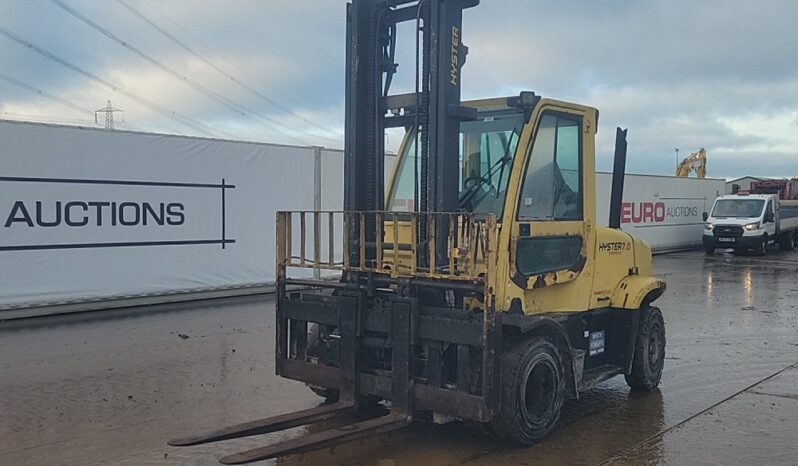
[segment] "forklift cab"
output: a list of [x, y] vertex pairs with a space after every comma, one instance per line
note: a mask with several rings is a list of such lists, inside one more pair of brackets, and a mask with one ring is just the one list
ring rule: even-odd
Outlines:
[[[589, 308], [596, 238], [595, 219], [595, 181], [594, 140], [597, 111], [593, 108], [535, 97], [533, 93], [522, 93], [521, 97], [472, 101], [462, 104], [478, 110], [477, 119], [461, 123], [458, 163], [459, 210], [472, 213], [495, 215], [497, 221], [498, 255], [496, 279], [497, 307], [507, 309], [514, 298], [519, 298], [525, 312], [578, 309]], [[386, 207], [388, 211], [400, 212], [413, 211], [418, 164], [415, 131], [407, 131], [386, 192]], [[550, 293], [544, 289], [554, 284], [565, 285], [569, 292]]]

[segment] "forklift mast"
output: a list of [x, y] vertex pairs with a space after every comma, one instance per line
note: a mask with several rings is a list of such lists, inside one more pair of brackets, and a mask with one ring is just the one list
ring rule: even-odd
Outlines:
[[[345, 136], [344, 211], [380, 211], [385, 209], [384, 184], [385, 129], [395, 127], [415, 128], [418, 165], [414, 205], [417, 212], [454, 212], [457, 208], [459, 189], [457, 176], [458, 164], [460, 121], [476, 118], [476, 110], [461, 106], [461, 72], [468, 50], [462, 41], [462, 10], [478, 5], [479, 0], [355, 0], [347, 6], [346, 101]], [[416, 92], [407, 94], [389, 95], [390, 87], [398, 66], [395, 60], [397, 25], [409, 21], [415, 22], [416, 42], [416, 61], [415, 66]], [[373, 245], [378, 234], [375, 219], [365, 219], [365, 235], [361, 238], [359, 225], [350, 225], [348, 242], [357, 246], [362, 240]], [[374, 260], [375, 249], [352, 247], [349, 252], [350, 263], [361, 263], [359, 255], [365, 251], [366, 260]], [[430, 233], [425, 216], [420, 216], [417, 233], [420, 244], [429, 244]], [[441, 241], [435, 252], [440, 264], [446, 254], [445, 244]], [[434, 227], [442, 234], [448, 227], [443, 221]], [[418, 259], [422, 263], [427, 260], [422, 253]]]

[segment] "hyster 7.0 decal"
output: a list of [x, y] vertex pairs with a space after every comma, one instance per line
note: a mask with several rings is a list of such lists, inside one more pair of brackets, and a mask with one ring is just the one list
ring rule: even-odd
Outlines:
[[609, 252], [611, 253], [632, 250], [631, 242], [607, 242], [603, 243], [600, 243], [598, 248], [600, 252]]

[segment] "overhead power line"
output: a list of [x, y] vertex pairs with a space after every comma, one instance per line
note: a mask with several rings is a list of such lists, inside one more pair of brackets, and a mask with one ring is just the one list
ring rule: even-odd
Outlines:
[[199, 59], [234, 83], [272, 105], [282, 110], [298, 119], [323, 131], [336, 133], [335, 132], [297, 114], [290, 109], [284, 106], [243, 82], [220, 67], [215, 63], [164, 29], [148, 17], [135, 8], [130, 5], [124, 0], [115, 0], [123, 7], [189, 53]]
[[189, 117], [155, 103], [137, 95], [112, 82], [102, 78], [62, 58], [43, 48], [38, 46], [6, 28], [0, 24], [0, 34], [36, 53], [62, 66], [86, 77], [112, 90], [120, 93], [143, 106], [174, 120], [203, 134], [210, 136], [221, 134], [225, 137], [235, 139], [239, 138], [221, 130], [212, 128]]
[[72, 109], [89, 115], [93, 115], [93, 113], [90, 109], [86, 108], [62, 98], [53, 95], [29, 85], [10, 76], [0, 73], [0, 79], [16, 86], [53, 101], [59, 103]]
[[[78, 118], [72, 118], [61, 116], [41, 115], [3, 111], [0, 113], [0, 117], [9, 117], [15, 121], [27, 121], [39, 123], [62, 124], [75, 124], [86, 127], [95, 127], [94, 120]], [[141, 131], [141, 128], [122, 121], [122, 125], [132, 130]]]
[[69, 123], [78, 124], [86, 126], [93, 126], [93, 120], [87, 119], [62, 117], [43, 115], [20, 113], [3, 111], [0, 116], [10, 117], [17, 121], [21, 118], [28, 120], [32, 120], [36, 122], [53, 123]]
[[152, 57], [133, 45], [128, 41], [122, 39], [107, 29], [93, 21], [59, 0], [50, 1], [72, 16], [144, 59], [153, 65], [199, 92], [244, 117], [252, 120], [275, 132], [302, 144], [308, 144], [302, 140], [277, 129], [273, 125], [286, 126], [273, 119], [259, 114], [229, 99], [171, 68], [160, 61]]
[[[218, 57], [230, 66], [249, 76], [252, 79], [273, 92], [283, 97], [284, 99], [298, 107], [304, 107], [290, 96], [271, 85], [243, 67], [227, 58], [225, 54], [221, 53], [213, 47], [193, 33], [167, 14], [161, 9], [148, 0], [143, 0], [150, 8], [205, 48]], [[341, 132], [336, 133], [343, 137]]]

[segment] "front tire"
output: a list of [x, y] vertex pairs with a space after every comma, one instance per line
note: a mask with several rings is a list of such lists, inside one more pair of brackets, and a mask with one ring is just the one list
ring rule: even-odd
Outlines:
[[655, 307], [647, 307], [640, 310], [639, 330], [635, 344], [631, 374], [625, 375], [626, 382], [632, 389], [637, 390], [649, 391], [657, 387], [660, 382], [664, 364], [666, 342], [664, 320], [660, 310]]
[[500, 437], [525, 445], [531, 445], [537, 443], [549, 433], [559, 419], [565, 395], [565, 375], [562, 358], [556, 346], [543, 337], [532, 337], [518, 345], [503, 355], [502, 364], [501, 410], [491, 422], [492, 431]]
[[761, 242], [756, 250], [756, 254], [759, 256], [765, 256], [767, 252], [768, 242], [768, 237], [765, 233]]

